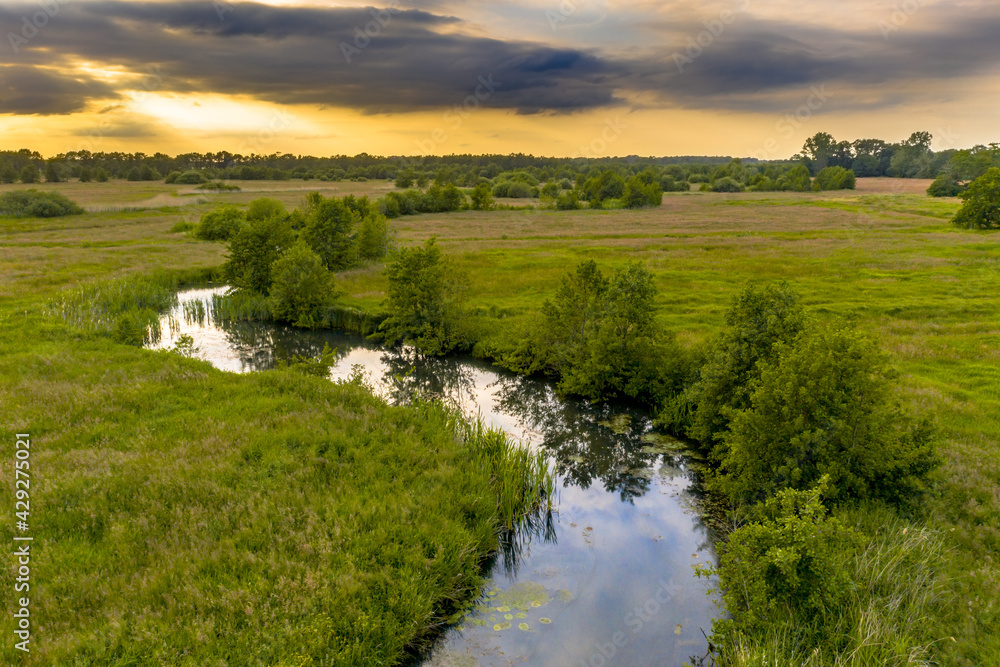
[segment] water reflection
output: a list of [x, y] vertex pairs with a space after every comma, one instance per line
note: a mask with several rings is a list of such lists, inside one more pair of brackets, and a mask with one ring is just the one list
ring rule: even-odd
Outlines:
[[[708, 631], [716, 611], [706, 591], [713, 583], [693, 576], [692, 565], [714, 561], [711, 538], [694, 509], [692, 460], [680, 443], [655, 433], [647, 414], [560, 398], [546, 381], [512, 375], [473, 358], [425, 358], [409, 350], [386, 350], [360, 337], [253, 323], [213, 323], [204, 318], [184, 318], [183, 307], [174, 312], [174, 325], [159, 344], [169, 348], [183, 333], [194, 337], [198, 355], [221, 368], [238, 372], [267, 369], [294, 356], [318, 356], [326, 344], [337, 351], [331, 379], [342, 381], [361, 371], [375, 391], [391, 402], [405, 402], [417, 395], [439, 397], [549, 455], [558, 473], [558, 513], [538, 513], [519, 530], [501, 536], [501, 547], [490, 566], [489, 583], [477, 605], [417, 663], [427, 667], [450, 667], [460, 665], [680, 665], [706, 650], [702, 630]], [[627, 639], [609, 659], [601, 654], [617, 632]], [[181, 303], [210, 298], [212, 290], [198, 290], [181, 294]], [[662, 603], [655, 597], [659, 589], [668, 590]], [[638, 621], [635, 609], [646, 609]]]

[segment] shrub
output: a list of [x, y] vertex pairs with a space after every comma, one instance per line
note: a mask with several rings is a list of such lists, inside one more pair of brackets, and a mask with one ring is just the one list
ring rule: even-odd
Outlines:
[[79, 182], [85, 183], [93, 180], [93, 172], [91, 168], [86, 166], [82, 166], [80, 170], [79, 177]]
[[221, 192], [241, 192], [241, 187], [234, 184], [225, 183], [221, 181], [213, 181], [201, 184], [195, 189], [202, 190], [213, 190]]
[[734, 502], [755, 502], [786, 488], [803, 490], [825, 476], [832, 482], [831, 499], [879, 498], [896, 504], [916, 498], [926, 487], [926, 478], [938, 463], [933, 446], [933, 430], [928, 422], [908, 419], [895, 397], [892, 383], [898, 376], [876, 344], [848, 326], [830, 327], [812, 323], [791, 342], [777, 341], [773, 354], [757, 363], [758, 377], [752, 384], [747, 408], [732, 411], [729, 430], [724, 439], [727, 449], [720, 476], [709, 485], [724, 492]]
[[165, 180], [165, 184], [172, 184], [176, 183], [177, 178], [181, 176], [181, 172], [177, 171], [172, 171], [166, 176]]
[[464, 337], [460, 331], [461, 317], [459, 295], [461, 284], [432, 237], [423, 246], [401, 249], [385, 267], [385, 274], [388, 281], [385, 306], [389, 315], [381, 324], [375, 336], [390, 345], [403, 344], [412, 345], [425, 354], [442, 355], [464, 344]]
[[94, 177], [97, 182], [108, 182], [109, 178], [108, 172], [103, 168], [99, 168], [95, 170]]
[[45, 171], [45, 181], [49, 183], [55, 183], [62, 182], [63, 180], [58, 164], [54, 161], [50, 161], [46, 164]]
[[84, 210], [62, 194], [41, 192], [33, 189], [8, 192], [0, 195], [0, 216], [23, 218], [46, 218], [82, 214]]
[[855, 189], [856, 185], [856, 180], [854, 172], [839, 166], [825, 167], [817, 174], [813, 183], [813, 191], [828, 190]]
[[304, 241], [299, 241], [275, 261], [271, 269], [272, 281], [269, 298], [273, 315], [277, 320], [291, 323], [298, 327], [314, 328], [322, 323], [324, 310], [330, 306], [335, 298], [334, 276], [327, 270], [319, 256]]
[[710, 186], [712, 192], [723, 193], [733, 193], [742, 192], [744, 189], [743, 185], [731, 177], [726, 176], [715, 180]]
[[197, 229], [198, 225], [189, 221], [179, 221], [173, 225], [169, 231], [169, 233], [183, 233]]
[[579, 198], [576, 192], [571, 190], [560, 194], [556, 199], [555, 205], [557, 210], [575, 210], [581, 208]]
[[286, 208], [280, 201], [269, 198], [259, 198], [252, 201], [251, 202], [246, 212], [246, 219], [249, 221], [260, 221], [272, 218], [285, 219], [288, 215]]
[[734, 635], [764, 636], [790, 620], [802, 634], [813, 633], [804, 639], [810, 646], [826, 638], [828, 626], [838, 622], [838, 609], [842, 608], [853, 587], [848, 563], [860, 540], [859, 534], [828, 515], [820, 499], [829, 484], [824, 477], [816, 487], [803, 491], [785, 490], [769, 500], [760, 512], [761, 518], [732, 532], [722, 550], [717, 569], [700, 570], [699, 574], [718, 574], [726, 608], [733, 618], [715, 622], [713, 641], [721, 645], [732, 644]]
[[246, 223], [246, 218], [243, 212], [236, 207], [231, 205], [218, 208], [203, 215], [198, 223], [195, 234], [200, 239], [211, 241], [229, 241]]
[[175, 177], [172, 183], [187, 185], [195, 185], [203, 183], [208, 180], [200, 171], [190, 170], [179, 174]]
[[232, 286], [238, 289], [250, 290], [265, 295], [269, 294], [272, 282], [272, 265], [294, 242], [294, 233], [288, 222], [279, 218], [274, 217], [249, 221], [229, 240], [229, 254], [223, 268], [226, 278]]
[[949, 174], [941, 173], [928, 188], [926, 192], [929, 196], [936, 197], [955, 197], [965, 190], [965, 187], [953, 176]]
[[970, 184], [967, 190], [959, 195], [963, 200], [963, 205], [952, 221], [956, 226], [969, 229], [995, 229], [1000, 228], [1000, 168], [992, 167]]
[[663, 195], [663, 191], [661, 186], [658, 182], [646, 184], [638, 177], [632, 177], [626, 184], [623, 196], [622, 202], [625, 208], [633, 208], [654, 207], [662, 205]]

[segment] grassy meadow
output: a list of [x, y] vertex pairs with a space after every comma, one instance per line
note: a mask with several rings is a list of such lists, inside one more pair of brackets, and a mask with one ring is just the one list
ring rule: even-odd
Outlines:
[[[170, 229], [219, 205], [270, 196], [296, 207], [307, 192], [379, 196], [392, 189], [389, 183], [246, 182], [241, 193], [210, 194], [174, 185], [118, 182], [32, 186], [64, 193], [89, 211], [83, 215], [43, 220], [0, 220], [0, 396], [6, 433], [31, 431], [34, 536], [35, 650], [25, 664], [108, 665], [347, 664], [375, 645], [384, 664], [441, 621], [440, 616], [475, 580], [467, 574], [492, 541], [487, 475], [471, 464], [445, 415], [385, 407], [356, 386], [338, 386], [285, 372], [232, 376], [174, 354], [129, 348], [66, 326], [48, 308], [62, 291], [100, 279], [172, 269], [195, 275], [221, 265], [225, 248]], [[730, 298], [748, 281], [787, 281], [821, 315], [850, 317], [881, 340], [903, 375], [900, 390], [911, 404], [938, 417], [945, 465], [923, 513], [884, 524], [861, 512], [852, 518], [885, 543], [921, 536], [939, 545], [914, 581], [927, 594], [918, 614], [905, 619], [914, 639], [935, 664], [964, 666], [1000, 663], [1000, 235], [953, 228], [958, 199], [929, 199], [926, 180], [860, 179], [857, 190], [816, 193], [667, 193], [660, 209], [601, 211], [471, 211], [399, 218], [391, 222], [397, 244], [412, 245], [432, 237], [469, 277], [466, 299], [480, 333], [477, 352], [485, 357], [513, 346], [565, 274], [586, 258], [607, 270], [641, 259], [655, 275], [660, 290], [658, 318], [686, 344], [704, 341], [721, 329]], [[344, 305], [376, 310], [387, 286], [378, 266], [341, 273]], [[876, 571], [915, 573], [874, 542], [857, 580]], [[357, 646], [323, 644], [330, 637], [356, 636]], [[11, 637], [10, 613], [0, 619], [0, 632]], [[9, 456], [0, 465], [5, 481], [13, 478]], [[7, 641], [0, 653], [12, 665], [15, 657]], [[12, 575], [5, 569], [0, 585], [10, 591]], [[406, 516], [406, 530], [386, 518]], [[749, 656], [746, 664], [776, 664]], [[324, 663], [324, 651], [342, 658]]]

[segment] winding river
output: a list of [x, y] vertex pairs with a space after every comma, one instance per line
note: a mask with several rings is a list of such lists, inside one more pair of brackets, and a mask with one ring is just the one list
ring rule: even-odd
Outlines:
[[178, 307], [161, 321], [163, 337], [156, 347], [172, 347], [180, 335], [192, 336], [197, 356], [226, 371], [242, 372], [266, 369], [293, 355], [318, 355], [325, 343], [336, 350], [337, 362], [330, 375], [338, 381], [361, 371], [375, 391], [391, 402], [401, 402], [420, 391], [452, 401], [470, 415], [508, 432], [528, 447], [544, 450], [557, 467], [557, 510], [548, 520], [525, 531], [497, 557], [477, 608], [446, 632], [431, 652], [414, 663], [426, 667], [525, 665], [551, 667], [678, 666], [706, 653], [712, 618], [720, 613], [708, 591], [716, 582], [695, 576], [695, 566], [715, 562], [711, 534], [698, 515], [693, 477], [699, 462], [677, 441], [656, 433], [647, 414], [559, 398], [550, 383], [506, 372], [470, 357], [424, 358], [405, 351], [385, 349], [359, 336], [295, 329], [263, 323], [215, 323], [206, 318], [184, 318], [184, 303], [207, 302], [224, 288], [181, 291]]

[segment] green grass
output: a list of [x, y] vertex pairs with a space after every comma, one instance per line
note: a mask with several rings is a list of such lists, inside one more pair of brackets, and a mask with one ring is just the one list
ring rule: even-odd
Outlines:
[[[429, 526], [470, 500], [450, 487], [479, 489], [483, 473], [467, 470], [469, 452], [446, 427], [446, 419], [381, 407], [355, 387], [333, 387], [284, 373], [230, 377], [189, 359], [112, 344], [105, 334], [70, 329], [45, 313], [64, 291], [105, 279], [164, 270], [198, 271], [220, 266], [225, 247], [168, 232], [177, 222], [195, 219], [219, 201], [244, 204], [262, 193], [212, 195], [212, 203], [127, 213], [88, 213], [70, 218], [0, 221], [0, 389], [6, 433], [33, 431], [38, 510], [39, 650], [35, 664], [101, 664], [143, 664], [141, 650], [157, 651], [165, 664], [297, 664], [291, 650], [313, 651], [305, 637], [332, 636], [326, 625], [360, 618], [371, 590], [385, 573], [418, 571], [368, 566], [359, 554], [333, 564], [320, 519], [347, 534], [364, 529], [365, 510], [312, 482], [317, 457], [343, 475], [334, 458], [315, 454], [334, 428], [361, 435], [369, 427], [391, 444], [397, 432], [410, 433], [411, 452], [389, 448], [399, 459], [401, 480], [416, 484], [406, 467], [441, 461], [423, 495], [440, 493], [445, 508], [425, 507], [384, 474], [380, 447], [353, 448], [352, 469], [373, 471], [375, 488], [400, 492], [387, 507], [419, 526], [410, 536], [435, 534]], [[857, 193], [668, 194], [661, 209], [634, 211], [497, 211], [415, 216], [392, 222], [400, 244], [411, 245], [437, 235], [439, 244], [469, 276], [468, 295], [482, 355], [511, 347], [563, 276], [583, 259], [594, 258], [606, 271], [639, 258], [654, 272], [660, 289], [658, 319], [687, 346], [706, 340], [721, 328], [729, 300], [746, 280], [787, 280], [810, 308], [824, 316], [849, 316], [880, 339], [904, 375], [900, 391], [912, 405], [938, 416], [945, 462], [934, 494], [919, 517], [847, 517], [870, 537], [870, 549], [855, 564], [856, 578], [867, 587], [844, 618], [867, 621], [845, 629], [866, 650], [813, 664], [879, 664], [863, 630], [914, 651], [914, 660], [966, 667], [1000, 662], [1000, 236], [954, 229], [948, 222], [958, 203], [925, 198], [880, 178], [876, 188], [861, 179]], [[343, 273], [337, 279], [348, 295], [338, 304], [346, 323], [379, 312], [386, 285], [376, 265]], [[142, 201], [131, 184], [71, 184], [65, 192], [83, 205]], [[746, 646], [746, 665], [802, 664], [783, 637], [756, 638]], [[389, 595], [378, 632], [400, 629], [406, 616], [437, 624], [424, 602], [403, 603]], [[481, 533], [453, 521], [449, 540], [475, 550]], [[329, 621], [308, 605], [314, 598], [343, 604]], [[305, 192], [290, 189], [267, 193], [294, 207]], [[401, 550], [395, 564], [416, 569], [416, 552]], [[345, 599], [310, 594], [334, 587], [355, 591]], [[406, 591], [430, 596], [451, 589], [440, 583]], [[341, 476], [344, 493], [367, 493], [360, 483]], [[150, 197], [176, 188], [140, 184]], [[496, 498], [472, 495], [475, 505], [495, 507]], [[248, 590], [255, 601], [275, 600], [245, 612]], [[321, 184], [274, 184], [268, 188], [318, 188]], [[331, 424], [315, 435], [297, 424]], [[283, 594], [270, 576], [293, 587]], [[169, 653], [183, 643], [191, 656]], [[451, 573], [465, 573], [458, 555]], [[307, 512], [301, 521], [287, 507]]]
[[[33, 665], [394, 665], [432, 639], [478, 592], [484, 568], [508, 527], [519, 524], [552, 485], [545, 465], [496, 432], [466, 422], [434, 402], [391, 408], [356, 381], [338, 384], [290, 370], [232, 375], [177, 353], [147, 350], [115, 342], [122, 318], [148, 316], [174, 304], [176, 286], [215, 277], [221, 249], [163, 233], [185, 213], [174, 211], [121, 215], [86, 214], [68, 222], [3, 227], [4, 278], [0, 306], [0, 400], [5, 434], [31, 433], [31, 577], [32, 651], [25, 656], [8, 641], [0, 647], [0, 663]], [[13, 638], [14, 596], [6, 596], [0, 631]], [[0, 587], [13, 591], [14, 569], [2, 569]], [[2, 478], [13, 481], [12, 457], [0, 462]], [[4, 538], [11, 544], [13, 519], [4, 525]]]

